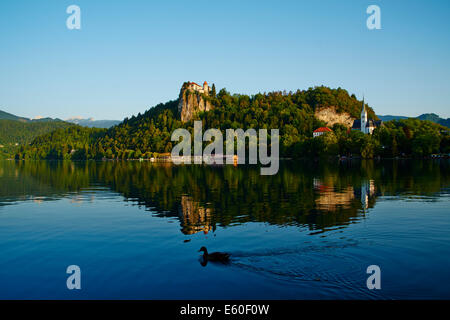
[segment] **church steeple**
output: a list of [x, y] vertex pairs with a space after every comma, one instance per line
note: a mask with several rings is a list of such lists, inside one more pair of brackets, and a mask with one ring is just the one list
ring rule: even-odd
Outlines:
[[365, 107], [364, 95], [363, 98], [362, 104], [361, 119], [361, 130], [363, 133], [367, 133], [366, 127], [367, 125], [368, 120], [367, 111]]

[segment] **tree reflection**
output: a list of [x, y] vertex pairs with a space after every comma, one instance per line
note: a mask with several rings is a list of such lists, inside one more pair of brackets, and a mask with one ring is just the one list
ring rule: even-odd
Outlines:
[[321, 163], [292, 161], [282, 162], [279, 172], [276, 176], [261, 176], [258, 166], [180, 166], [143, 162], [54, 162], [38, 161], [16, 162], [6, 161], [0, 162], [0, 206], [26, 200], [46, 201], [68, 197], [75, 201], [85, 201], [79, 194], [91, 192], [93, 188], [101, 187], [121, 194], [125, 200], [143, 207], [159, 217], [178, 217], [183, 234], [214, 231], [217, 226], [227, 226], [249, 222], [261, 222], [278, 225], [295, 225], [307, 227], [313, 232], [322, 232], [338, 226], [345, 226], [363, 219], [366, 212], [375, 206], [377, 198], [381, 196], [429, 196], [435, 200], [444, 189], [448, 190], [450, 183], [449, 161], [405, 160], [400, 161], [386, 160], [382, 161], [354, 161]]

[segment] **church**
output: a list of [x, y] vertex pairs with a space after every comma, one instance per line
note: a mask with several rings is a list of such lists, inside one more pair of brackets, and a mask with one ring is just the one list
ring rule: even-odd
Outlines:
[[352, 130], [359, 130], [365, 134], [372, 134], [375, 129], [379, 127], [383, 124], [381, 120], [376, 120], [368, 119], [367, 111], [365, 106], [364, 99], [363, 97], [361, 116], [361, 119], [354, 120], [352, 128]]

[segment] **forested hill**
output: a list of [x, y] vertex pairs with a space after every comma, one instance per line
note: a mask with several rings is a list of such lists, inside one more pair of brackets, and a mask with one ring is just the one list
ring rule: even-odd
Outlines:
[[[433, 122], [439, 124], [448, 128], [450, 128], [450, 118], [444, 119], [445, 118], [440, 118], [437, 114], [431, 113], [425, 113], [427, 114], [422, 114], [414, 118], [421, 120], [425, 120]], [[411, 117], [401, 116], [386, 115], [384, 116], [379, 116], [380, 119], [384, 121], [407, 119]]]
[[29, 119], [28, 118], [20, 117], [17, 116], [6, 112], [1, 110], [0, 111], [0, 120], [10, 120], [25, 121], [29, 121]]
[[[204, 128], [218, 128], [222, 130], [230, 128], [279, 128], [283, 146], [288, 148], [300, 140], [311, 136], [314, 129], [325, 124], [314, 117], [314, 109], [330, 106], [334, 106], [338, 112], [345, 112], [356, 118], [360, 116], [362, 102], [358, 101], [354, 95], [350, 96], [346, 90], [323, 87], [319, 87], [293, 93], [273, 92], [265, 94], [258, 94], [253, 96], [232, 94], [223, 89], [215, 96], [206, 97], [214, 106], [213, 110], [198, 114], [197, 119], [203, 120]], [[100, 147], [104, 150], [123, 157], [128, 157], [134, 150], [134, 158], [148, 152], [169, 152], [172, 148], [170, 137], [174, 129], [181, 127], [192, 128], [193, 121], [183, 124], [180, 120], [177, 108], [178, 100], [156, 106], [145, 113], [129, 119], [125, 119], [123, 123], [109, 130], [106, 137], [100, 141]], [[373, 110], [369, 107], [369, 117], [377, 119]], [[127, 154], [120, 153], [126, 150]]]
[[66, 128], [72, 125], [62, 121], [54, 121], [32, 122], [24, 122], [13, 120], [0, 120], [0, 144], [4, 144], [3, 145], [11, 143], [18, 144], [26, 144], [31, 142], [35, 138], [44, 134], [60, 128]]
[[[318, 108], [333, 106], [337, 112], [346, 112], [355, 118], [359, 118], [362, 102], [357, 100], [355, 96], [342, 89], [332, 89], [325, 87], [317, 87], [302, 91], [290, 92], [278, 92], [262, 93], [251, 96], [239, 94], [231, 94], [223, 88], [218, 94], [206, 97], [214, 107], [211, 111], [198, 114], [195, 119], [203, 120], [205, 129], [210, 128], [219, 128], [224, 130], [228, 128], [276, 128], [280, 129], [282, 149], [287, 150], [300, 141], [312, 136], [312, 131], [325, 123], [315, 118], [314, 111]], [[142, 114], [125, 119], [122, 123], [109, 129], [102, 137], [95, 136], [97, 141], [90, 141], [87, 158], [138, 158], [155, 152], [159, 153], [168, 152], [172, 149], [171, 134], [178, 127], [192, 128], [193, 122], [181, 123], [177, 108], [179, 100], [174, 100], [154, 107]], [[46, 146], [46, 155], [53, 154], [61, 154], [63, 145], [59, 146], [53, 141], [51, 134], [41, 138], [39, 143], [42, 149], [44, 144], [51, 145], [59, 150], [50, 153], [50, 148]], [[32, 159], [36, 157], [35, 152], [29, 151], [37, 144], [33, 143], [30, 149], [24, 148], [19, 156], [29, 155]], [[368, 106], [369, 117], [377, 119], [372, 109]]]
[[[358, 153], [369, 158], [382, 152], [394, 155], [403, 150], [397, 145], [402, 138], [401, 132], [407, 132], [406, 139], [411, 142], [423, 135], [420, 141], [426, 141], [433, 148], [416, 148], [414, 152], [421, 154], [439, 151], [442, 139], [438, 125], [416, 123], [412, 122], [397, 122], [385, 130], [390, 131], [383, 133], [384, 146], [380, 146], [380, 134], [371, 136], [356, 132], [348, 132], [347, 128], [339, 124], [332, 126], [334, 132], [318, 139], [311, 138], [313, 130], [326, 124], [315, 117], [314, 113], [317, 108], [332, 107], [339, 113], [345, 112], [355, 118], [359, 118], [362, 104], [354, 95], [349, 95], [346, 90], [317, 87], [302, 91], [290, 92], [272, 92], [250, 96], [246, 95], [231, 94], [223, 88], [217, 95], [205, 96], [214, 106], [212, 110], [197, 114], [194, 119], [203, 120], [203, 129], [216, 128], [223, 130], [230, 128], [263, 128], [280, 130], [280, 155], [296, 157], [301, 155], [340, 154]], [[23, 148], [17, 154], [17, 159], [100, 159], [104, 158], [115, 159], [127, 159], [148, 158], [157, 153], [171, 152], [172, 148], [171, 135], [174, 130], [181, 127], [192, 129], [193, 121], [182, 123], [178, 111], [178, 99], [154, 107], [142, 114], [125, 119], [122, 123], [107, 130], [101, 130], [88, 128], [62, 129], [34, 140], [31, 145]], [[369, 118], [377, 119], [372, 109], [367, 106]], [[390, 138], [395, 144], [388, 143]], [[415, 128], [425, 128], [429, 128], [425, 130]]]
[[27, 145], [33, 141], [37, 137], [53, 131], [60, 128], [66, 128], [72, 125], [62, 121], [36, 121], [31, 122], [18, 120], [8, 120], [0, 119], [0, 158], [5, 158], [15, 153], [19, 146]]
[[32, 142], [35, 138], [60, 128], [66, 128], [72, 125], [59, 119], [46, 118], [32, 119], [22, 117], [0, 110], [0, 159], [8, 158], [16, 153], [20, 146], [26, 145]]
[[433, 113], [426, 113], [428, 114], [423, 114], [417, 117], [418, 119], [422, 120], [426, 120], [434, 122], [444, 126], [450, 128], [450, 118], [445, 119], [441, 118], [437, 115]]

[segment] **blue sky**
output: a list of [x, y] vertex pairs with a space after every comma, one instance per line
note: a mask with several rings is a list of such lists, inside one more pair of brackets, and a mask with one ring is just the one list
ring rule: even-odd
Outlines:
[[[163, 1], [37, 0], [0, 1], [0, 110], [27, 117], [48, 116], [65, 119], [72, 116], [91, 117], [98, 119], [119, 119], [142, 112], [158, 103], [177, 98], [181, 84], [185, 81], [214, 82], [218, 89], [225, 87], [232, 93], [254, 94], [263, 91], [304, 89], [319, 85], [344, 88], [361, 98], [363, 94], [376, 113], [414, 116], [432, 111], [444, 117], [450, 117], [450, 1], [391, 1], [336, 1], [261, 1], [241, 0], [213, 1]], [[368, 30], [366, 26], [366, 9], [371, 3], [381, 7], [381, 30]], [[66, 7], [76, 3], [81, 9], [81, 30], [66, 29]]]

